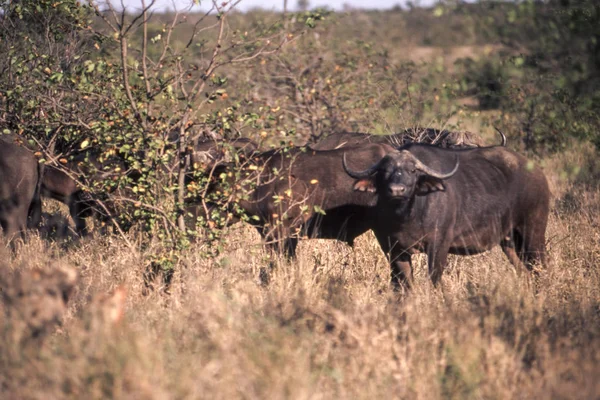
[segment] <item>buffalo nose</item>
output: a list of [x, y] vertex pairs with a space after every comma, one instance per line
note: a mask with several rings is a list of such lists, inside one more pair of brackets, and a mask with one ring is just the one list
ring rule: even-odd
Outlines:
[[398, 196], [403, 196], [406, 191], [406, 186], [402, 185], [393, 185], [388, 187], [388, 194], [393, 197]]

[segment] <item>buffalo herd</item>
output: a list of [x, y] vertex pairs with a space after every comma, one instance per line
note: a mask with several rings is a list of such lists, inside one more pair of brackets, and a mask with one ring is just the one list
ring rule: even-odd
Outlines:
[[[261, 151], [255, 143], [246, 139], [231, 141], [206, 140], [194, 144], [193, 165], [203, 171], [209, 182], [201, 197], [187, 204], [188, 213], [208, 219], [218, 214], [227, 216], [229, 224], [243, 218], [256, 227], [268, 245], [289, 257], [294, 257], [298, 240], [304, 238], [321, 238], [342, 240], [352, 246], [356, 237], [369, 230], [373, 231], [391, 266], [392, 286], [410, 288], [413, 278], [411, 255], [422, 251], [428, 255], [429, 276], [435, 285], [440, 281], [448, 254], [467, 255], [481, 253], [499, 244], [511, 263], [519, 270], [526, 268], [531, 271], [537, 263], [545, 263], [545, 233], [549, 209], [550, 194], [545, 176], [535, 164], [507, 148], [504, 134], [500, 145], [485, 147], [476, 135], [432, 129], [408, 129], [396, 134], [386, 136], [347, 132], [334, 133], [314, 144]], [[85, 218], [91, 215], [94, 200], [80, 188], [72, 172], [63, 167], [42, 166], [31, 151], [9, 137], [0, 138], [0, 224], [8, 239], [39, 223], [41, 212], [40, 196], [50, 197], [68, 205], [77, 233], [82, 236], [87, 233]], [[225, 198], [225, 202], [212, 201], [216, 193]], [[235, 159], [228, 158], [228, 150], [234, 149]], [[188, 183], [195, 178], [189, 173]]]

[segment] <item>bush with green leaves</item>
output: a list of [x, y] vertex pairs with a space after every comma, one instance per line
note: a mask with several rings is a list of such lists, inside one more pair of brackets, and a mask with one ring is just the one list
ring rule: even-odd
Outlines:
[[95, 200], [100, 211], [113, 217], [119, 231], [141, 224], [143, 230], [153, 232], [174, 246], [185, 244], [186, 230], [184, 221], [187, 192], [186, 177], [190, 169], [190, 156], [193, 151], [193, 136], [199, 132], [216, 132], [226, 139], [238, 134], [240, 127], [260, 128], [261, 122], [271, 118], [268, 109], [245, 107], [227, 100], [228, 79], [220, 70], [233, 71], [258, 58], [267, 58], [277, 53], [322, 17], [319, 13], [306, 12], [295, 17], [298, 23], [287, 26], [281, 18], [265, 23], [257, 23], [242, 31], [231, 28], [229, 18], [236, 4], [212, 2], [208, 11], [202, 14], [190, 14], [186, 11], [155, 18], [152, 11], [156, 1], [141, 1], [141, 10], [131, 13], [116, 10], [111, 1], [84, 5], [75, 0], [49, 1], [24, 0], [2, 2], [0, 45], [7, 56], [0, 60], [0, 68], [5, 72], [0, 80], [1, 108], [0, 120], [3, 130], [26, 136], [44, 153], [42, 161], [64, 168]]

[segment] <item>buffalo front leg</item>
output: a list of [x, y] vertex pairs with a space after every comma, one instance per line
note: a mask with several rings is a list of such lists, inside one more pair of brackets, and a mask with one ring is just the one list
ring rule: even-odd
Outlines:
[[413, 273], [410, 253], [405, 249], [401, 248], [399, 244], [392, 237], [374, 232], [381, 248], [389, 261], [391, 269], [391, 284], [394, 290], [398, 290], [403, 287], [407, 289], [411, 289], [413, 282]]
[[394, 257], [390, 260], [391, 270], [391, 283], [395, 290], [405, 287], [409, 290], [413, 285], [413, 270], [412, 266], [411, 257], [407, 252], [403, 252], [399, 255]]
[[28, 210], [24, 208], [14, 210], [7, 216], [0, 218], [0, 225], [2, 228], [7, 241], [13, 251], [16, 251], [17, 247], [17, 238], [19, 237], [23, 240], [25, 240], [25, 235], [27, 227]]

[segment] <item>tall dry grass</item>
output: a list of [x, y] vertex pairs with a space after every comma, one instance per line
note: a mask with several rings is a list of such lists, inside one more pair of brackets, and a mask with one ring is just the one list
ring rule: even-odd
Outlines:
[[[600, 251], [600, 198], [593, 155], [583, 148], [543, 161], [555, 198], [547, 236], [551, 266], [540, 276], [537, 294], [521, 282], [499, 249], [474, 257], [451, 257], [441, 288], [434, 290], [427, 279], [425, 257], [416, 257], [416, 281], [414, 293], [401, 297], [389, 289], [389, 267], [372, 234], [362, 236], [354, 249], [333, 241], [305, 241], [300, 245], [298, 261], [290, 263], [280, 260], [266, 287], [258, 280], [259, 270], [270, 262], [257, 234], [243, 224], [232, 227], [219, 258], [204, 259], [207, 243], [196, 243], [183, 257], [166, 292], [158, 279], [150, 291], [144, 277], [148, 267], [145, 255], [161, 251], [159, 242], [133, 253], [115, 236], [98, 237], [71, 244], [33, 236], [6, 268], [19, 269], [69, 267], [78, 271], [80, 278], [61, 325], [32, 349], [14, 340], [6, 320], [0, 343], [0, 398], [137, 398], [141, 399], [202, 398], [404, 398], [408, 399], [467, 398], [599, 398], [600, 390], [600, 270], [597, 264]], [[119, 321], [112, 317], [114, 297], [109, 295], [117, 288], [126, 288], [125, 316]]]

